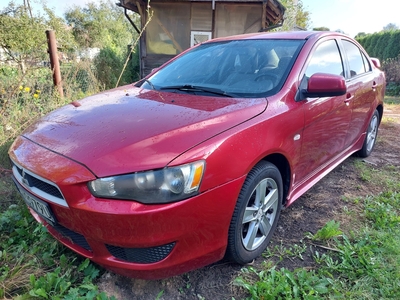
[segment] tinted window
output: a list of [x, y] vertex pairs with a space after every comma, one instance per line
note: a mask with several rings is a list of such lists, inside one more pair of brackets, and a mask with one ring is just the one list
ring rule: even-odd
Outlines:
[[342, 61], [337, 44], [335, 40], [330, 40], [325, 42], [324, 42], [318, 46], [316, 50], [313, 54], [310, 62], [306, 70], [306, 76], [309, 77], [316, 73], [325, 73], [337, 75], [343, 75], [343, 66]]
[[[208, 95], [207, 90], [211, 93], [211, 89], [234, 96], [243, 97], [263, 97], [277, 92], [282, 86], [305, 40], [237, 40], [235, 41], [206, 43], [196, 47], [157, 72], [149, 79], [153, 86], [149, 86], [149, 82], [144, 82], [143, 88], [172, 91], [178, 93], [193, 93], [201, 95]], [[192, 87], [198, 87], [197, 91]]]
[[343, 41], [343, 43], [349, 63], [350, 69], [350, 76], [353, 77], [360, 74], [365, 73], [367, 69], [366, 68], [362, 54], [359, 48], [354, 44], [348, 41]]

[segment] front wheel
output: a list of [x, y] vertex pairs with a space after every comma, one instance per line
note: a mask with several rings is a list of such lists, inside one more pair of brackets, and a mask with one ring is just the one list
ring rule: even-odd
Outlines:
[[260, 162], [251, 170], [246, 179], [240, 192], [230, 225], [228, 238], [227, 257], [233, 261], [241, 264], [245, 264], [250, 262], [260, 255], [266, 248], [276, 228], [281, 211], [283, 190], [282, 178], [280, 173], [276, 166], [268, 162]]
[[367, 157], [371, 154], [376, 142], [379, 124], [379, 113], [376, 109], [371, 119], [367, 130], [365, 139], [363, 145], [363, 147], [357, 152], [358, 156], [363, 158]]

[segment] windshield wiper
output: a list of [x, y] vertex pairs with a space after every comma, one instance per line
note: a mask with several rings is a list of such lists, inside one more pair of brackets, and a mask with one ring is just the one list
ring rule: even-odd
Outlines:
[[147, 83], [151, 86], [153, 90], [157, 90], [156, 89], [153, 84], [150, 80], [145, 78], [143, 81]]
[[187, 85], [183, 85], [169, 86], [161, 87], [160, 90], [176, 90], [188, 92], [204, 92], [222, 96], [227, 97], [235, 97], [235, 95], [229, 94], [224, 91], [220, 89], [207, 87], [191, 85], [185, 84]]

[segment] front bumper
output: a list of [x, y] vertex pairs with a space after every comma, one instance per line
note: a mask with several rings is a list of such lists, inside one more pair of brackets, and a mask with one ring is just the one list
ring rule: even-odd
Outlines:
[[[158, 205], [146, 205], [132, 201], [99, 199], [92, 196], [87, 187], [87, 182], [96, 178], [86, 167], [41, 147], [20, 136], [10, 149], [10, 156], [15, 165], [13, 169], [14, 179], [19, 190], [32, 201], [45, 202], [54, 216], [54, 222], [41, 211], [31, 205], [31, 211], [35, 218], [46, 226], [51, 234], [66, 246], [106, 268], [126, 276], [147, 279], [156, 279], [168, 277], [201, 267], [219, 260], [224, 256], [229, 226], [238, 195], [245, 178], [240, 178], [202, 193], [192, 198], [174, 203]], [[58, 188], [66, 203], [54, 201], [41, 192], [30, 186], [29, 180], [24, 180], [26, 173]]]

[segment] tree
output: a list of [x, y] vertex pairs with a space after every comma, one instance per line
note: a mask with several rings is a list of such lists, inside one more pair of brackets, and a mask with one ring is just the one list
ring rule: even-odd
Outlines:
[[317, 27], [312, 29], [315, 31], [329, 31], [331, 30], [327, 27]]
[[305, 29], [309, 28], [310, 22], [310, 13], [307, 11], [305, 9], [301, 0], [299, 0], [297, 4], [296, 17], [296, 25], [300, 27]]
[[[128, 56], [128, 47], [137, 36], [132, 26], [125, 17], [121, 8], [115, 5], [115, 1], [109, 0], [102, 0], [99, 2], [88, 2], [84, 8], [75, 6], [69, 9], [65, 15], [67, 22], [71, 27], [74, 36], [81, 49], [94, 48], [100, 48], [99, 54], [95, 57], [94, 62], [96, 70], [96, 76], [103, 88], [114, 88], [122, 71], [125, 62]], [[139, 73], [134, 70], [127, 70], [119, 84], [124, 84], [132, 82], [132, 74]], [[137, 14], [129, 16], [138, 23]], [[134, 68], [138, 68], [139, 64], [136, 63]]]
[[387, 25], [383, 27], [383, 31], [392, 31], [397, 30], [399, 29], [397, 25], [393, 23], [391, 23], [387, 24]]
[[[91, 47], [102, 48], [108, 47], [117, 51], [125, 50], [126, 46], [131, 43], [135, 33], [131, 25], [124, 16], [122, 9], [115, 5], [115, 1], [109, 0], [102, 0], [98, 2], [88, 2], [85, 7], [72, 6], [65, 14], [66, 21], [71, 27], [75, 39], [81, 48], [87, 48]], [[131, 17], [135, 18], [136, 14]]]
[[42, 8], [46, 15], [33, 15], [28, 6], [24, 5], [16, 5], [11, 1], [8, 6], [0, 13], [0, 48], [6, 53], [7, 60], [12, 61], [17, 64], [23, 73], [26, 73], [28, 67], [36, 65], [40, 61], [45, 60], [47, 56], [47, 41], [45, 31], [49, 29], [56, 30], [58, 37], [59, 45], [68, 48], [74, 47], [74, 41], [72, 36], [68, 31], [66, 25], [62, 19], [57, 17], [45, 6]]
[[355, 39], [359, 39], [364, 37], [368, 35], [364, 32], [359, 32], [355, 37]]
[[281, 30], [292, 30], [296, 27], [299, 27], [305, 29], [309, 28], [310, 18], [310, 13], [304, 9], [303, 4], [301, 0], [281, 0], [280, 2], [285, 6], [286, 10], [285, 15], [285, 19]]

